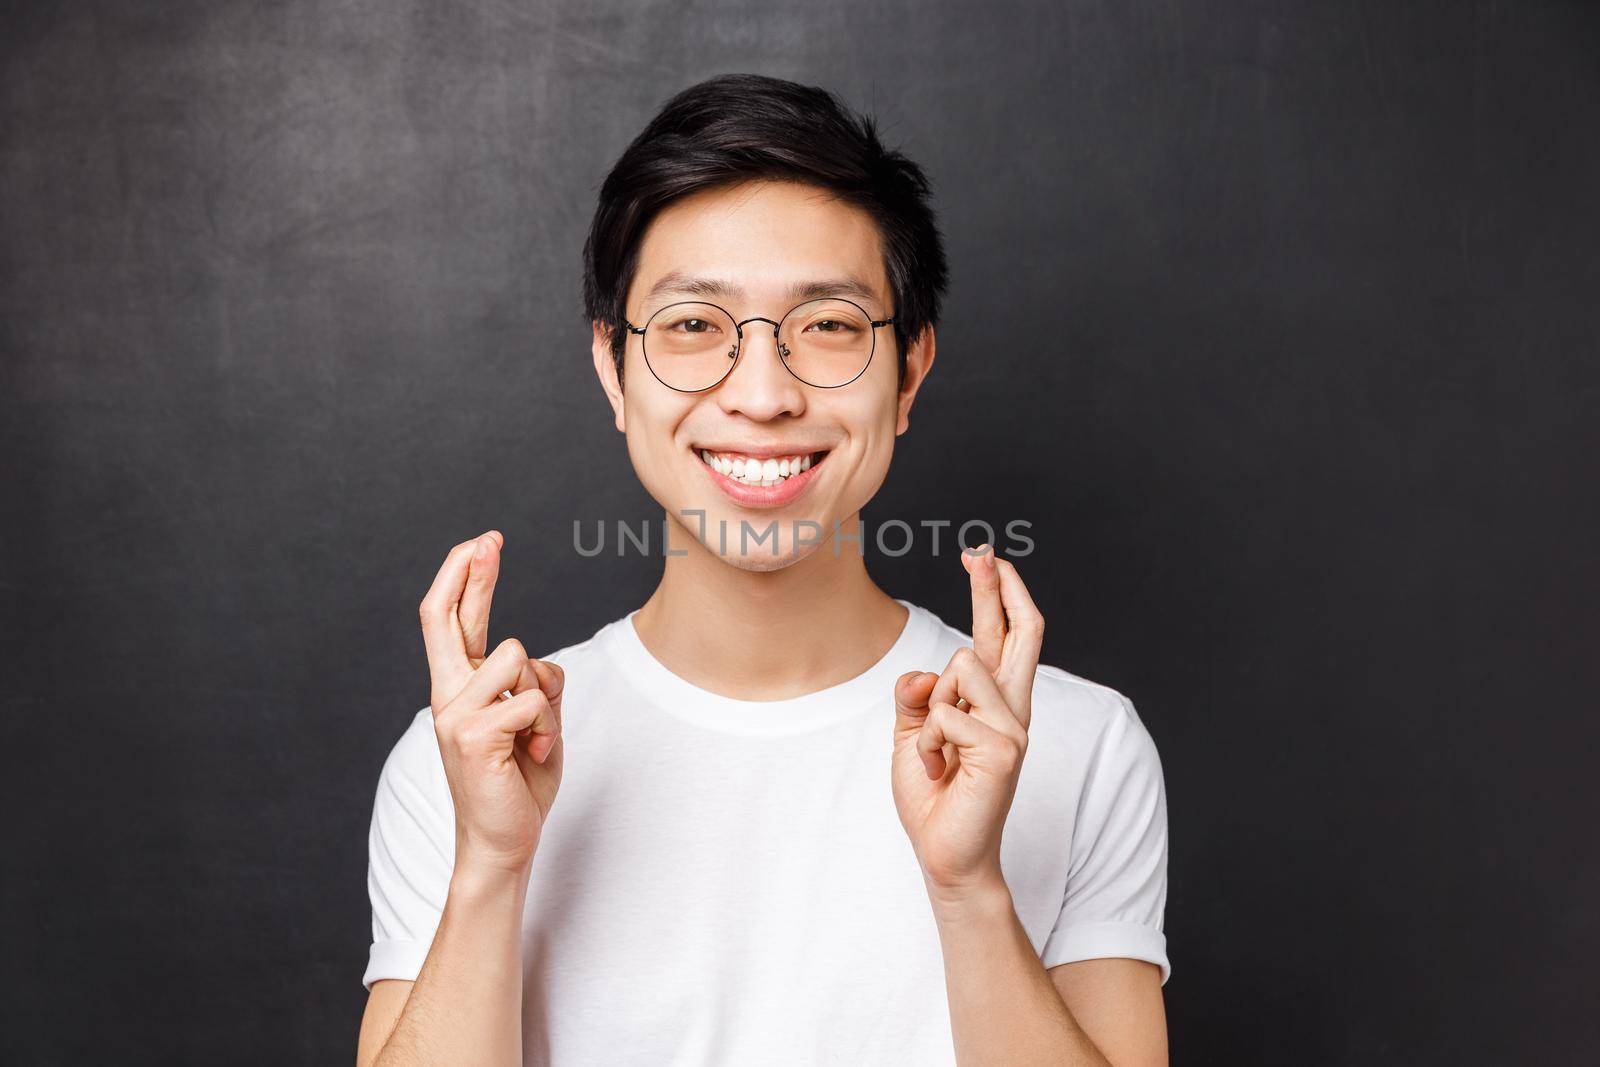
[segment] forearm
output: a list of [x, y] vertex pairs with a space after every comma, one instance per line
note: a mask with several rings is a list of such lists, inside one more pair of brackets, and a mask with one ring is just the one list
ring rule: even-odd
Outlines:
[[1053, 985], [1017, 916], [1008, 888], [1001, 882], [986, 890], [949, 897], [930, 891], [942, 949], [956, 1058], [961, 1066], [1043, 1064], [1108, 1065], [1108, 1061], [1075, 1020]]
[[448, 1063], [465, 1067], [518, 1067], [522, 1062], [522, 985], [521, 928], [528, 873], [469, 871], [457, 867], [436, 934], [403, 1010], [373, 1067]]

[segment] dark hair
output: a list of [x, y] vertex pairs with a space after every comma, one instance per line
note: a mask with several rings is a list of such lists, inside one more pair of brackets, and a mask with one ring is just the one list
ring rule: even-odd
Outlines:
[[674, 95], [623, 152], [602, 184], [584, 251], [584, 298], [586, 317], [607, 327], [620, 377], [628, 334], [623, 328], [626, 296], [637, 268], [638, 250], [650, 222], [668, 203], [702, 190], [759, 179], [790, 180], [819, 186], [868, 212], [879, 226], [893, 302], [894, 329], [902, 376], [908, 343], [937, 322], [948, 276], [941, 235], [929, 201], [930, 186], [920, 167], [898, 151], [887, 150], [879, 140], [875, 118], [851, 112], [826, 90], [764, 75], [728, 74], [707, 79]]

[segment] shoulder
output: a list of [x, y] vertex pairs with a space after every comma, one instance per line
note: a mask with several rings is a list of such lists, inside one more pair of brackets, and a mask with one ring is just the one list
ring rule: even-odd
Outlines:
[[441, 787], [448, 801], [448, 788], [434, 727], [432, 708], [425, 706], [413, 714], [386, 757], [379, 779], [378, 806], [397, 803], [409, 808], [419, 803], [436, 808]]
[[1033, 701], [1033, 718], [1029, 728], [1029, 759], [1042, 752], [1058, 766], [1072, 765], [1081, 775], [1085, 795], [1118, 795], [1134, 783], [1153, 783], [1156, 789], [1162, 789], [1162, 767], [1156, 743], [1139, 716], [1133, 701], [1120, 691], [1053, 666], [1041, 665], [1036, 672]]
[[[562, 731], [570, 739], [601, 725], [587, 710], [593, 707], [604, 707], [611, 703], [620, 672], [624, 672], [623, 641], [617, 631], [619, 627], [632, 625], [627, 615], [601, 627], [587, 638], [538, 656], [541, 660], [559, 667], [564, 677]], [[599, 716], [603, 721], [610, 716]]]
[[604, 625], [586, 639], [538, 656], [542, 660], [559, 665], [566, 672], [600, 662], [604, 657], [611, 633], [617, 626], [630, 625], [628, 615]]
[[[1130, 750], [1138, 757], [1155, 760], [1155, 747], [1131, 699], [1117, 689], [1053, 665], [1041, 664], [1036, 668], [1032, 699], [1033, 714], [1029, 728], [1030, 756], [1041, 747], [1051, 749], [1059, 747], [1076, 755], [1078, 759], [1109, 747]], [[928, 617], [935, 629], [935, 656], [941, 669], [958, 648], [972, 646], [970, 635], [942, 621], [928, 609], [907, 605]]]

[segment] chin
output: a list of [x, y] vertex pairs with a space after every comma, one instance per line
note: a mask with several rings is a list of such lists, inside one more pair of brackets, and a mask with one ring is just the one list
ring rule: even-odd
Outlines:
[[[803, 518], [791, 519], [770, 514], [733, 512], [708, 513], [702, 545], [716, 558], [727, 565], [749, 572], [771, 572], [788, 567], [829, 546], [829, 526], [819, 520]], [[694, 533], [698, 524], [693, 518], [684, 524]], [[766, 532], [773, 523], [776, 527], [776, 536]], [[741, 529], [746, 531], [744, 545], [740, 543]]]
[[724, 555], [717, 553], [715, 544], [707, 546], [723, 562], [740, 570], [756, 573], [775, 572], [796, 564], [824, 546], [814, 545], [797, 546], [780, 542], [776, 554], [765, 548], [743, 554], [732, 551]]

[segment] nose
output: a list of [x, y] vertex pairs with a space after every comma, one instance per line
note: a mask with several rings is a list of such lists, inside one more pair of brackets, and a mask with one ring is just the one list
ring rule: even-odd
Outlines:
[[804, 412], [805, 398], [802, 384], [784, 365], [773, 326], [758, 323], [746, 325], [736, 367], [716, 391], [718, 403], [727, 414], [739, 414], [756, 421], [768, 421], [785, 415], [796, 416]]

